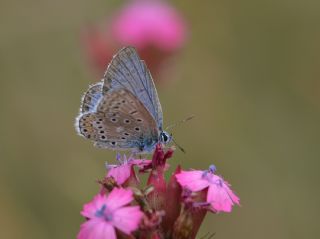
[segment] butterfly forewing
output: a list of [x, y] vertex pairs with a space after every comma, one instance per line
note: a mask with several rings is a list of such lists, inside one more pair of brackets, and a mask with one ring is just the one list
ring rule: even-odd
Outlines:
[[149, 148], [152, 148], [157, 141], [159, 136], [156, 122], [143, 104], [129, 91], [125, 89], [119, 89], [117, 90], [112, 90], [104, 94], [96, 108], [96, 112], [90, 112], [82, 115], [79, 120], [79, 132], [86, 138], [94, 140], [96, 146], [105, 148], [120, 149], [138, 149], [139, 151], [143, 151]]
[[151, 75], [144, 62], [140, 60], [140, 59], [135, 49], [131, 47], [126, 47], [121, 50], [115, 55], [108, 68], [104, 76], [104, 83], [103, 90], [106, 92], [110, 90], [125, 89], [129, 90], [145, 107], [149, 112], [156, 122], [158, 128], [162, 129], [163, 119], [161, 107], [153, 81]]

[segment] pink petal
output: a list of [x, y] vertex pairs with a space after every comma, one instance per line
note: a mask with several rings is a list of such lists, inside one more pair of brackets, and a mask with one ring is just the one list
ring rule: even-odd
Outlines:
[[180, 173], [176, 175], [177, 180], [181, 186], [185, 187], [191, 190], [192, 191], [199, 191], [209, 186], [209, 183], [207, 179], [203, 177], [204, 171], [196, 170], [192, 170], [194, 171], [183, 171]]
[[102, 220], [98, 219], [93, 219], [86, 222], [81, 225], [80, 230], [77, 236], [77, 239], [116, 239], [116, 236], [114, 227], [110, 224]]
[[131, 234], [130, 233], [138, 228], [140, 221], [143, 216], [143, 214], [140, 210], [139, 206], [131, 206], [129, 207], [125, 207], [118, 209], [114, 212], [112, 221], [114, 226], [116, 227], [120, 230], [127, 234]]
[[133, 199], [133, 194], [131, 190], [129, 189], [118, 188], [114, 188], [108, 196], [106, 203], [108, 208], [112, 211], [116, 209], [126, 205], [132, 201]]
[[234, 194], [232, 190], [230, 188], [230, 184], [228, 182], [224, 181], [225, 182], [224, 187], [231, 199], [235, 204], [240, 205], [240, 198]]
[[151, 164], [151, 160], [137, 159], [128, 159], [122, 164], [118, 166], [113, 167], [108, 171], [107, 176], [108, 177], [112, 176], [116, 181], [119, 185], [121, 185], [125, 183], [132, 175], [132, 167], [134, 166], [138, 166], [139, 168], [143, 168]]
[[207, 196], [207, 200], [211, 205], [213, 210], [218, 212], [222, 211], [227, 212], [231, 212], [232, 208], [232, 207], [235, 203], [239, 205], [239, 198], [232, 192], [228, 186], [222, 182], [221, 186], [219, 183], [211, 184], [209, 188]]
[[106, 204], [107, 199], [105, 195], [97, 194], [93, 199], [93, 200], [83, 206], [83, 210], [81, 211], [81, 215], [82, 215], [87, 218], [95, 218], [95, 214], [97, 210], [100, 210], [103, 205]]
[[117, 183], [117, 184], [122, 185], [130, 176], [131, 168], [131, 164], [126, 163], [121, 165], [120, 165], [116, 167], [110, 169], [107, 174], [108, 177], [113, 177]]

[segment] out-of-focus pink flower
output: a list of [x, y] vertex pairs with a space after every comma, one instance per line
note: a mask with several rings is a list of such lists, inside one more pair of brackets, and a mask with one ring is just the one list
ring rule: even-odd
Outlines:
[[215, 166], [210, 166], [209, 170], [201, 171], [200, 170], [184, 171], [176, 175], [177, 180], [181, 186], [186, 188], [194, 192], [200, 191], [208, 187], [207, 197], [207, 201], [211, 206], [211, 210], [218, 212], [222, 211], [227, 212], [231, 212], [233, 204], [239, 204], [239, 198], [234, 194], [230, 188], [230, 184], [222, 179], [223, 178], [214, 174], [215, 170]]
[[126, 6], [116, 15], [112, 24], [112, 33], [114, 37], [120, 44], [127, 45], [133, 45], [139, 49], [151, 46], [166, 51], [173, 51], [179, 48], [184, 44], [186, 33], [185, 23], [183, 19], [174, 8], [170, 6], [167, 2], [158, 0], [135, 0]]
[[81, 214], [89, 220], [81, 225], [80, 231], [77, 237], [79, 239], [116, 239], [115, 227], [116, 228], [124, 233], [129, 235], [132, 232], [137, 229], [142, 218], [143, 214], [140, 210], [139, 206], [125, 206], [133, 200], [133, 195], [131, 189], [114, 188], [108, 196], [103, 195], [99, 194], [95, 196], [93, 200], [87, 204], [85, 204]]
[[163, 72], [168, 72], [168, 68], [172, 67], [172, 57], [182, 48], [186, 41], [187, 29], [185, 21], [178, 11], [166, 1], [156, 0], [136, 0], [130, 1], [117, 11], [107, 20], [105, 25], [101, 30], [94, 26], [87, 29], [82, 36], [82, 41], [89, 59], [93, 66], [97, 69], [100, 75], [105, 71], [107, 66], [116, 50], [128, 45], [133, 46], [138, 50], [140, 56], [144, 60], [151, 71], [156, 82], [163, 81], [167, 77], [161, 77]]
[[115, 50], [113, 50], [114, 47], [112, 41], [107, 40], [111, 39], [107, 34], [107, 33], [102, 31], [98, 29], [94, 26], [90, 26], [83, 30], [81, 37], [81, 42], [84, 48], [84, 50], [91, 65], [98, 70], [100, 74], [104, 72], [113, 55]]
[[119, 158], [118, 156], [119, 165], [111, 165], [107, 164], [106, 166], [108, 170], [107, 177], [113, 177], [119, 186], [125, 183], [130, 177], [131, 176], [136, 178], [133, 169], [134, 166], [138, 166], [139, 168], [143, 168], [146, 166], [151, 164], [151, 160], [140, 159], [136, 159], [130, 158], [128, 160], [124, 154], [123, 159]]

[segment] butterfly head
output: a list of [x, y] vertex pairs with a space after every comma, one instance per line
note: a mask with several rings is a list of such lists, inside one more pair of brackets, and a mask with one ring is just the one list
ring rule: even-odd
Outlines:
[[160, 136], [160, 142], [166, 144], [170, 143], [172, 139], [172, 135], [165, 131], [161, 131]]

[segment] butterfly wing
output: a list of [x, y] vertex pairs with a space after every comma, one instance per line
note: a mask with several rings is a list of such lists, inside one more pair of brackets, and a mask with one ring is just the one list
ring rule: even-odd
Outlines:
[[161, 107], [155, 86], [151, 76], [150, 72], [143, 61], [139, 57], [137, 51], [132, 47], [125, 47], [118, 52], [114, 57], [108, 67], [106, 72], [104, 76], [104, 81], [103, 90], [106, 92], [110, 90], [123, 89], [127, 89], [135, 96], [139, 99], [155, 120], [159, 129], [162, 129], [163, 123], [163, 116]]
[[98, 103], [102, 97], [102, 94], [103, 82], [98, 82], [98, 83], [91, 85], [82, 98], [80, 111], [81, 113], [92, 112], [96, 111], [96, 106], [97, 108]]
[[135, 149], [139, 151], [150, 151], [158, 141], [159, 137], [159, 132], [155, 121], [152, 116], [143, 104], [129, 91], [125, 89], [107, 91], [102, 97], [96, 109], [96, 112], [87, 112], [81, 115], [78, 120], [78, 132], [83, 136], [94, 141], [96, 146], [104, 148], [109, 148], [118, 150], [129, 149]]

